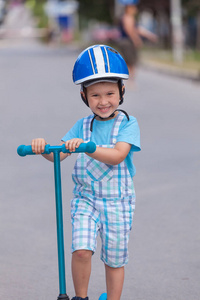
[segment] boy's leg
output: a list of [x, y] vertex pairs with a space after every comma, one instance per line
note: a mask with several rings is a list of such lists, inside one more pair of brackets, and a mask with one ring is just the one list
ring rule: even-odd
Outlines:
[[88, 250], [78, 250], [72, 253], [72, 274], [75, 292], [76, 296], [84, 298], [87, 297], [88, 286], [91, 272], [91, 263], [92, 251]]
[[112, 268], [105, 264], [106, 276], [107, 294], [107, 300], [120, 300], [121, 295], [124, 281], [124, 267], [116, 268]]

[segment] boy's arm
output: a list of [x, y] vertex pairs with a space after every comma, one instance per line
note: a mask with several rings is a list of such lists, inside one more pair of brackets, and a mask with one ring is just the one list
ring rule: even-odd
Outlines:
[[[91, 154], [92, 153], [85, 153], [89, 156], [101, 162], [112, 165], [116, 165], [120, 163], [125, 159], [129, 152], [131, 148], [131, 144], [124, 142], [118, 142], [115, 146], [114, 148], [109, 148], [97, 147], [95, 152]], [[74, 138], [65, 142], [66, 149], [68, 149], [72, 152], [74, 152], [76, 148], [78, 148], [80, 144], [84, 142], [82, 139], [78, 138]]]
[[150, 40], [150, 41], [155, 43], [158, 42], [158, 36], [152, 32], [140, 26], [138, 28], [138, 32], [140, 35], [141, 36], [149, 40]]
[[131, 148], [131, 145], [125, 142], [118, 142], [115, 146], [114, 148], [109, 148], [97, 147], [96, 151], [95, 152], [91, 154], [87, 153], [87, 155], [101, 162], [112, 165], [116, 165], [119, 164], [125, 159], [129, 152]]

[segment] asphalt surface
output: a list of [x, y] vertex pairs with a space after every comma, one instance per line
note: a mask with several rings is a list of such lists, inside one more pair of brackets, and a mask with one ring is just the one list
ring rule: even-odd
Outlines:
[[[72, 83], [71, 70], [79, 51], [72, 48], [49, 48], [36, 44], [25, 44], [21, 46], [0, 48], [0, 125], [1, 129], [0, 184], [0, 299], [35, 300], [56, 300], [58, 295], [58, 282], [53, 164], [38, 156], [19, 157], [15, 151], [20, 144], [30, 144], [32, 138], [43, 137], [51, 144], [57, 144], [70, 127], [80, 118], [90, 113], [79, 97], [79, 88]], [[129, 263], [126, 267], [126, 276], [122, 299], [145, 300], [200, 300], [200, 294], [200, 199], [199, 195], [200, 165], [200, 141], [199, 137], [200, 119], [200, 84], [187, 80], [139, 69], [134, 87], [127, 83], [125, 102], [122, 108], [137, 118], [140, 126], [142, 151], [133, 157], [137, 170], [135, 181], [137, 200], [133, 228], [130, 238], [130, 256]], [[70, 202], [73, 186], [71, 174], [76, 154], [62, 162], [62, 175], [67, 291], [71, 298], [74, 294], [70, 272], [71, 248]], [[105, 290], [104, 267], [99, 258], [100, 246], [99, 240], [97, 253], [93, 257], [93, 263], [89, 292], [90, 300], [96, 300]]]

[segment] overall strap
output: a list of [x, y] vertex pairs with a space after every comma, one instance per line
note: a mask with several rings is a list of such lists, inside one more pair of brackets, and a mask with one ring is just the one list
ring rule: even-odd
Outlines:
[[84, 117], [83, 124], [83, 138], [85, 142], [86, 142], [90, 141], [91, 137], [90, 125], [92, 120], [94, 116], [95, 115], [91, 115], [89, 116], [85, 118]]
[[[120, 125], [124, 117], [125, 113], [120, 111], [119, 112], [114, 121], [114, 122], [111, 133], [110, 139], [110, 143], [111, 145], [116, 144], [116, 138], [118, 134]], [[89, 117], [84, 118], [83, 123], [83, 137], [85, 142], [86, 142], [90, 141], [91, 137], [91, 133], [90, 128], [91, 123], [94, 117], [94, 115], [87, 116]]]
[[120, 111], [119, 112], [115, 119], [111, 133], [110, 139], [110, 143], [111, 145], [116, 144], [117, 136], [118, 136], [119, 128], [123, 119], [124, 119], [124, 115], [126, 115]]

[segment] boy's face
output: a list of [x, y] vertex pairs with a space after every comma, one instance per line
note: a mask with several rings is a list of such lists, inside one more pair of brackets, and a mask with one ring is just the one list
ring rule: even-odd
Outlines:
[[105, 119], [107, 118], [118, 108], [120, 99], [119, 88], [117, 83], [101, 82], [102, 83], [97, 83], [87, 87], [87, 97], [89, 106], [92, 111], [98, 116]]

